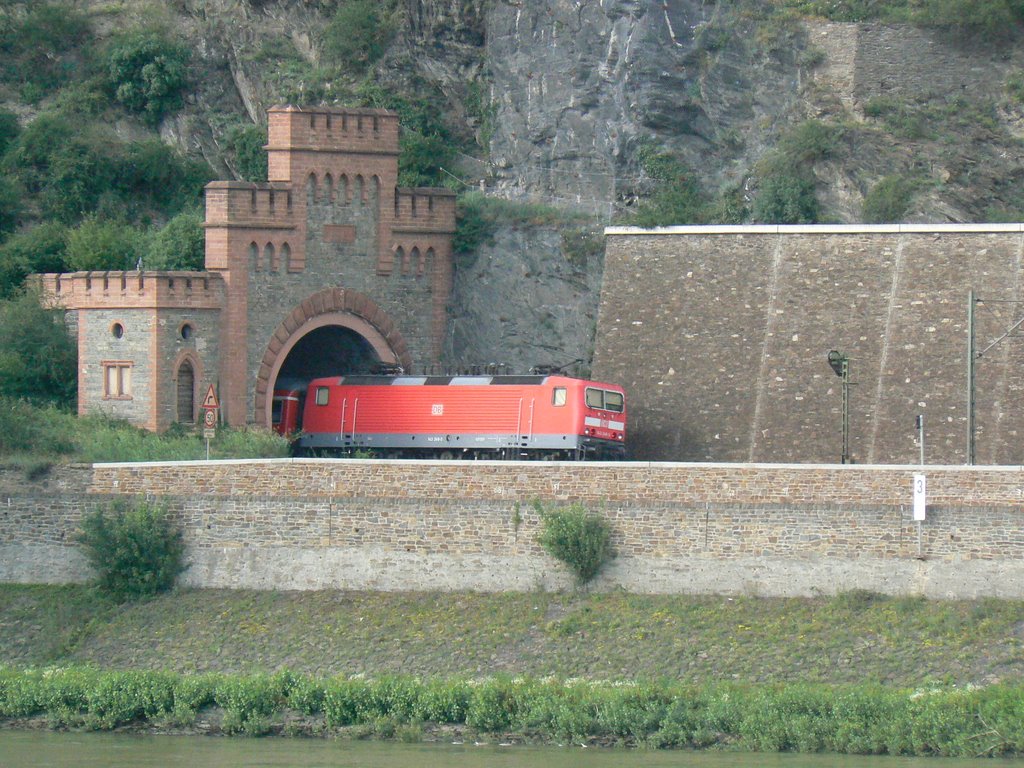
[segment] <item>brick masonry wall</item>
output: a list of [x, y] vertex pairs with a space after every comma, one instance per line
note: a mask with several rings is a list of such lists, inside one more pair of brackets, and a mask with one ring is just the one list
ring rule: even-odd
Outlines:
[[185, 532], [191, 565], [184, 579], [192, 585], [292, 589], [319, 588], [521, 590], [569, 587], [570, 577], [535, 544], [541, 521], [531, 503], [538, 499], [547, 507], [579, 501], [610, 519], [617, 556], [596, 587], [659, 593], [827, 594], [854, 588], [939, 597], [1024, 597], [1024, 470], [1018, 467], [926, 467], [930, 506], [920, 536], [911, 514], [911, 482], [919, 467], [622, 463], [618, 464], [389, 462], [304, 459], [249, 462], [102, 465], [61, 469], [40, 481], [27, 483], [17, 470], [0, 470], [0, 581], [82, 581], [89, 572], [71, 541], [83, 514], [121, 495], [162, 498]]
[[826, 54], [825, 60], [813, 71], [813, 77], [819, 85], [831, 91], [847, 108], [855, 109], [874, 97], [886, 97], [909, 103], [934, 99], [1000, 100], [1003, 96], [1005, 78], [1024, 65], [1024, 53], [1019, 46], [1003, 43], [982, 42], [954, 27], [947, 29], [895, 25], [819, 22], [807, 22], [809, 43]]
[[[926, 459], [931, 463], [965, 463], [967, 442], [967, 308], [970, 289], [986, 302], [976, 308], [978, 351], [1000, 338], [1023, 313], [1020, 273], [1024, 244], [1021, 225], [904, 227], [684, 227], [653, 231], [609, 229], [594, 362], [594, 377], [623, 384], [629, 399], [629, 441], [633, 458], [667, 460], [796, 462], [840, 461], [842, 386], [826, 362], [828, 350], [838, 349], [851, 357], [850, 440], [853, 460], [864, 463], [917, 463], [915, 415], [924, 414]], [[977, 462], [996, 464], [1024, 464], [1024, 409], [1019, 408], [1024, 379], [1015, 360], [1020, 341], [1008, 338], [992, 347], [976, 364]]]

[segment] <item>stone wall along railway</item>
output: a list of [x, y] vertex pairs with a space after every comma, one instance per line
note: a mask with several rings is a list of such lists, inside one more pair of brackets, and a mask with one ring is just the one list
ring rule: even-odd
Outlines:
[[[570, 588], [571, 577], [535, 543], [540, 523], [533, 501], [549, 506], [579, 501], [610, 520], [617, 554], [594, 588], [653, 593], [710, 593], [790, 596], [834, 593], [854, 589], [947, 598], [997, 597], [1024, 598], [1024, 468], [733, 464], [441, 462], [297, 459], [268, 461], [98, 465], [61, 468], [30, 482], [18, 470], [0, 470], [0, 581], [71, 583], [89, 578], [88, 567], [72, 540], [83, 515], [123, 496], [160, 498], [184, 530], [191, 564], [183, 579], [192, 586], [270, 589], [459, 590], [495, 591]], [[920, 471], [927, 476], [930, 507], [920, 532], [912, 518], [912, 477]]]

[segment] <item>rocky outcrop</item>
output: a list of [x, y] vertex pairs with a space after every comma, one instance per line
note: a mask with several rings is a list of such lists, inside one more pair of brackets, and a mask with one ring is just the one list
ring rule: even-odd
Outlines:
[[[445, 352], [447, 360], [458, 369], [494, 363], [506, 366], [513, 372], [525, 372], [537, 365], [567, 366], [568, 371], [584, 374], [589, 372], [603, 263], [603, 247], [598, 234], [574, 228], [520, 227], [500, 229], [492, 243], [481, 248], [474, 258], [457, 260], [450, 314], [450, 332]], [[599, 249], [587, 249], [586, 242], [599, 242]]]
[[[912, 179], [913, 197], [902, 217], [907, 222], [978, 221], [1024, 209], [1024, 164], [1019, 144], [1024, 134], [1024, 48], [1010, 39], [999, 42], [915, 27], [831, 23], [773, 15], [766, 4], [676, 0], [400, 0], [397, 35], [372, 78], [400, 92], [440, 94], [453, 135], [477, 138], [478, 149], [461, 155], [454, 173], [489, 194], [589, 214], [596, 228], [634, 210], [638, 200], [659, 188], [640, 168], [638, 151], [643, 145], [670, 152], [692, 168], [698, 185], [709, 198], [729, 189], [748, 205], [757, 197], [765, 158], [800, 122], [814, 118], [842, 132], [839, 150], [813, 161], [812, 172], [824, 221], [862, 222], [865, 196], [887, 175]], [[282, 101], [329, 100], [359, 84], [356, 75], [342, 84], [306, 83], [298, 72], [321, 61], [321, 32], [338, 7], [334, 0], [181, 0], [166, 11], [194, 44], [196, 87], [185, 110], [162, 125], [164, 139], [205, 157], [220, 175], [231, 170], [221, 149], [224, 133], [241, 120], [263, 121], [267, 107]], [[591, 343], [579, 326], [593, 318], [601, 259], [569, 268], [560, 253], [561, 232], [515, 228], [499, 234], [458, 277], [452, 303], [451, 362], [543, 362], [543, 357], [587, 358]]]

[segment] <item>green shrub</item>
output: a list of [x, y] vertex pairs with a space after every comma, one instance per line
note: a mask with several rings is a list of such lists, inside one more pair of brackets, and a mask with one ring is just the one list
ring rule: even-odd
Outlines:
[[103, 270], [129, 270], [135, 268], [139, 260], [146, 252], [149, 244], [147, 233], [123, 222], [100, 219], [96, 217], [89, 217], [78, 226], [68, 232], [67, 239], [66, 261], [69, 268], [76, 271]]
[[153, 595], [170, 589], [179, 574], [185, 570], [183, 533], [172, 523], [164, 508], [143, 500], [131, 505], [119, 500], [112, 503], [108, 512], [99, 510], [85, 516], [82, 522], [82, 530], [76, 537], [87, 559], [97, 574], [97, 585], [103, 591], [119, 601]]
[[323, 710], [327, 724], [331, 726], [345, 726], [358, 723], [360, 714], [366, 709], [364, 702], [370, 695], [370, 684], [367, 680], [358, 678], [349, 679], [337, 678], [328, 682], [324, 687]]
[[233, 168], [240, 178], [244, 180], [258, 182], [267, 180], [268, 172], [268, 165], [267, 154], [264, 148], [268, 140], [266, 128], [257, 125], [247, 124], [234, 127], [227, 132], [225, 139], [225, 147], [230, 152], [233, 159]]
[[899, 222], [906, 213], [910, 206], [917, 185], [912, 180], [900, 175], [891, 175], [885, 177], [872, 187], [865, 196], [862, 208], [864, 221], [870, 223], [882, 223]]
[[424, 683], [417, 700], [413, 713], [415, 719], [432, 722], [457, 724], [465, 722], [472, 695], [472, 688], [468, 683], [458, 680], [440, 680], [434, 679]]
[[488, 215], [484, 196], [479, 193], [469, 193], [458, 197], [456, 211], [456, 229], [452, 239], [452, 249], [455, 254], [473, 254], [482, 246], [492, 244], [497, 230], [497, 225], [493, 218]]
[[149, 139], [116, 146], [115, 160], [117, 171], [117, 181], [112, 192], [128, 209], [129, 214], [135, 218], [148, 214], [147, 206], [164, 213], [177, 213], [183, 208], [198, 208], [202, 199], [203, 187], [212, 177], [211, 169], [204, 163], [181, 155], [176, 150], [157, 139]]
[[87, 699], [88, 721], [91, 726], [98, 729], [111, 729], [119, 725], [139, 720], [150, 720], [170, 714], [174, 707], [174, 677], [163, 672], [136, 671], [107, 672], [98, 678], [88, 692]]
[[297, 710], [305, 715], [315, 715], [324, 711], [325, 687], [323, 683], [308, 676], [300, 676], [295, 678], [288, 693], [287, 703], [289, 707]]
[[20, 132], [20, 127], [17, 115], [4, 109], [0, 109], [0, 157], [4, 154], [8, 146], [13, 142]]
[[579, 585], [584, 585], [593, 579], [612, 555], [609, 524], [600, 516], [588, 511], [579, 504], [574, 504], [568, 507], [547, 511], [537, 501], [534, 506], [541, 518], [542, 528], [538, 541], [548, 553], [568, 566], [575, 576]]
[[393, 110], [398, 114], [400, 127], [399, 146], [400, 150], [398, 184], [405, 187], [434, 186], [448, 186], [453, 178], [441, 168], [453, 166], [455, 140], [440, 116], [445, 112], [443, 95], [438, 92], [429, 92], [411, 98], [367, 80], [357, 90], [358, 103], [362, 106]]
[[815, 184], [810, 174], [785, 170], [777, 170], [766, 176], [761, 183], [753, 205], [752, 214], [754, 221], [761, 223], [784, 224], [807, 224], [817, 222], [819, 214], [819, 206], [815, 192]]
[[30, 274], [60, 272], [65, 271], [66, 229], [58, 223], [45, 223], [21, 233], [13, 235], [0, 245], [0, 299], [11, 298], [18, 294], [24, 286], [26, 277]]
[[206, 675], [177, 677], [173, 684], [173, 703], [172, 710], [169, 716], [174, 723], [184, 726], [191, 725], [194, 721], [198, 712], [203, 708], [215, 703], [215, 692], [222, 679], [219, 675], [210, 674]]
[[779, 140], [778, 149], [787, 163], [805, 166], [836, 156], [843, 145], [846, 130], [841, 126], [811, 119], [794, 126]]
[[14, 231], [23, 213], [22, 201], [24, 193], [16, 179], [0, 176], [0, 242], [4, 236]]
[[94, 670], [78, 668], [47, 670], [43, 672], [37, 696], [42, 710], [46, 713], [51, 724], [56, 725], [71, 725], [80, 723], [82, 716], [87, 710], [91, 691], [96, 684], [98, 673]]
[[633, 218], [633, 225], [647, 227], [703, 223], [707, 212], [707, 203], [696, 181], [696, 174], [680, 159], [671, 153], [659, 152], [649, 144], [639, 149], [638, 156], [641, 167], [657, 185], [654, 191], [642, 204]]
[[[75, 416], [69, 412], [52, 407], [34, 407], [21, 399], [0, 396], [0, 422], [5, 426], [0, 432], [0, 456], [9, 456], [19, 454], [31, 454], [48, 458], [64, 456], [73, 453], [76, 447], [74, 440]], [[0, 383], [2, 383], [3, 357], [0, 353]]]
[[269, 730], [269, 718], [280, 710], [287, 698], [291, 678], [287, 675], [273, 675], [259, 674], [246, 677], [227, 677], [221, 680], [214, 690], [214, 701], [226, 711], [222, 727], [229, 733], [242, 732], [252, 736], [261, 735]]
[[188, 82], [187, 70], [190, 54], [188, 49], [157, 31], [143, 30], [128, 33], [117, 38], [112, 42], [107, 53], [107, 76], [114, 98], [128, 110], [144, 116], [149, 123], [156, 124], [166, 113], [181, 107], [181, 94]]
[[144, 268], [150, 270], [202, 270], [204, 266], [205, 252], [204, 216], [199, 210], [191, 209], [180, 213], [168, 221], [166, 225], [152, 234], [148, 241], [143, 262]]
[[27, 7], [22, 15], [13, 5], [0, 3], [0, 79], [18, 87], [21, 97], [31, 103], [35, 103], [73, 79], [82, 76], [80, 58], [74, 55], [78, 48], [91, 34], [88, 16], [68, 2], [32, 2], [22, 4]]
[[[0, 397], [20, 399], [39, 405], [54, 404], [68, 407], [74, 403], [77, 387], [77, 346], [70, 338], [64, 323], [64, 311], [44, 309], [37, 291], [26, 291], [16, 297], [0, 303]], [[0, 429], [0, 441], [6, 438]]]
[[26, 672], [21, 672], [10, 669], [0, 668], [0, 717], [9, 718], [31, 716], [43, 710], [44, 705], [39, 696], [40, 688], [41, 672], [34, 670]]
[[466, 724], [481, 731], [492, 732], [504, 731], [511, 727], [518, 714], [519, 690], [524, 684], [505, 678], [499, 678], [484, 681], [473, 688], [466, 716]]
[[377, 0], [344, 0], [324, 30], [323, 41], [324, 54], [328, 59], [344, 66], [362, 69], [369, 67], [383, 56], [397, 29], [393, 2], [381, 2]]

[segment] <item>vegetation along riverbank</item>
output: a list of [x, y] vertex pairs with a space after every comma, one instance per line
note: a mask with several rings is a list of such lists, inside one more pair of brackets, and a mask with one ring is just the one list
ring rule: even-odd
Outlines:
[[138, 727], [256, 735], [266, 733], [460, 739], [574, 741], [581, 743], [905, 754], [1012, 755], [1024, 753], [1024, 604], [1006, 601], [938, 602], [854, 592], [835, 597], [797, 600], [609, 594], [384, 594], [333, 592], [286, 593], [180, 589], [142, 602], [116, 604], [85, 586], [54, 587], [3, 585], [0, 592], [0, 713], [6, 725], [96, 728]]

